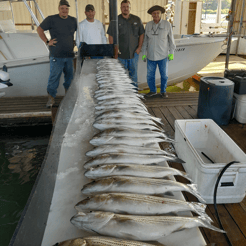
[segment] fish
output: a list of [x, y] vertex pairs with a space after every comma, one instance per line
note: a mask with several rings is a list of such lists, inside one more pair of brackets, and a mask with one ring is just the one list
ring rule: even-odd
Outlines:
[[[106, 137], [107, 140], [108, 138], [108, 143], [105, 141], [99, 141], [102, 139], [93, 139], [89, 142], [93, 145], [98, 145], [98, 146], [91, 150], [87, 152], [86, 151], [86, 156], [93, 157], [104, 154], [119, 154], [124, 153], [128, 154], [145, 155], [164, 155], [175, 158], [177, 156], [167, 151], [163, 150], [158, 147], [158, 145], [152, 145], [159, 142], [164, 142], [164, 140], [160, 139], [161, 140], [157, 139], [156, 143], [154, 140], [146, 138], [146, 142], [144, 143], [148, 142], [148, 144], [141, 146], [140, 144], [143, 144], [144, 138], [142, 138], [142, 143], [139, 139], [139, 145], [135, 144], [134, 142], [134, 138], [130, 138], [126, 137]], [[111, 141], [110, 138], [114, 138], [116, 139]], [[120, 139], [123, 138], [122, 142]], [[128, 141], [127, 143], [127, 139], [130, 139]]]
[[[101, 94], [109, 92], [115, 92], [119, 91], [118, 88], [111, 87], [109, 88], [99, 89], [95, 91], [95, 95], [97, 94]], [[124, 89], [124, 92], [133, 92], [137, 93], [136, 90], [130, 89], [130, 88], [128, 89]]]
[[[147, 130], [129, 129], [120, 129], [114, 128], [116, 129], [109, 129], [102, 132], [97, 133], [94, 137], [105, 137], [109, 136], [120, 137], [137, 137], [141, 136], [143, 138], [164, 138], [168, 138], [163, 132]], [[170, 140], [174, 141], [173, 139]]]
[[128, 94], [130, 93], [125, 93], [121, 92], [123, 93], [118, 93], [105, 95], [101, 96], [101, 95], [97, 97], [98, 96], [94, 96], [98, 101], [102, 100], [106, 100], [114, 98], [123, 98], [127, 97], [130, 98], [134, 98], [138, 97], [140, 98], [144, 98], [144, 96], [139, 94], [132, 93]]
[[91, 237], [77, 238], [73, 239], [64, 241], [60, 243], [58, 243], [52, 246], [153, 246], [153, 244], [150, 244], [143, 242], [128, 240], [121, 239], [117, 238], [110, 237], [94, 236], [89, 236]]
[[94, 166], [105, 164], [136, 164], [141, 165], [156, 164], [165, 161], [170, 161], [178, 163], [185, 163], [184, 161], [179, 158], [175, 158], [162, 155], [145, 155], [129, 154], [125, 153], [117, 154], [113, 153], [111, 154], [103, 154], [91, 159], [84, 164], [84, 168], [87, 169]]
[[[122, 110], [116, 110], [112, 111], [109, 111], [101, 115], [96, 117], [96, 120], [107, 118], [120, 117], [134, 118], [141, 119], [150, 119], [160, 124], [164, 125], [161, 119], [153, 116], [148, 113], [149, 112], [142, 113], [138, 113], [130, 112]], [[104, 103], [103, 105], [105, 105]]]
[[[123, 108], [128, 109], [126, 108], [131, 107], [132, 103], [128, 102], [130, 103], [126, 102], [128, 103], [119, 104], [107, 105], [96, 105], [95, 108], [96, 110], [100, 110], [111, 109], [111, 110]], [[145, 104], [143, 104], [135, 102], [134, 105], [134, 107], [137, 107], [138, 109], [142, 109], [147, 112], [147, 108], [143, 105]]]
[[117, 87], [117, 88], [119, 91], [123, 91], [125, 89], [135, 89], [136, 91], [136, 87], [134, 85], [130, 84], [125, 84], [127, 85], [116, 83], [117, 82], [112, 82], [110, 85], [106, 84], [98, 84], [99, 89], [109, 89]]
[[152, 124], [138, 123], [140, 124], [132, 124], [125, 122], [127, 123], [113, 122], [108, 122], [98, 121], [95, 123], [93, 123], [93, 127], [97, 129], [102, 131], [113, 128], [125, 129], [129, 129], [152, 130], [156, 130], [163, 131], [163, 132], [165, 131], [161, 128]]
[[145, 119], [145, 120], [134, 118], [119, 117], [116, 117], [107, 119], [106, 118], [99, 120], [94, 121], [94, 123], [118, 123], [129, 124], [127, 123], [132, 124], [147, 124], [157, 126], [157, 125], [153, 120], [149, 119]]
[[[155, 143], [165, 142], [165, 139], [161, 138], [143, 138], [125, 137], [119, 137], [109, 136], [106, 136], [102, 137], [94, 137], [90, 142], [93, 146], [110, 145], [124, 145], [140, 147], [146, 147], [151, 144], [157, 144]], [[169, 155], [172, 153], [168, 153]]]
[[142, 106], [131, 104], [132, 105], [128, 104], [120, 104], [116, 105], [107, 105], [103, 107], [105, 108], [99, 109], [101, 110], [97, 109], [98, 112], [95, 112], [95, 115], [101, 114], [104, 111], [102, 110], [106, 111], [113, 110], [117, 110], [121, 109], [119, 110], [133, 111], [134, 108], [134, 111], [139, 112], [147, 112], [147, 111], [146, 107], [141, 105]]
[[87, 178], [91, 179], [95, 179], [113, 176], [134, 176], [138, 177], [155, 178], [162, 178], [167, 177], [170, 175], [178, 175], [183, 177], [192, 182], [191, 178], [184, 172], [178, 170], [174, 168], [154, 165], [148, 166], [150, 165], [144, 165], [124, 164], [111, 164], [107, 165], [102, 165], [90, 168], [84, 174]]
[[118, 110], [129, 112], [138, 113], [148, 113], [148, 111], [147, 111], [141, 107], [142, 108], [133, 105], [129, 106], [130, 107], [121, 104], [117, 109], [117, 107], [112, 109], [105, 108], [104, 110], [99, 110], [95, 111], [95, 116], [101, 115], [105, 113], [106, 112], [108, 112]]
[[[121, 97], [119, 98], [115, 98], [106, 100], [102, 100], [97, 102], [97, 105], [109, 105], [121, 103], [121, 104], [124, 103], [136, 103], [143, 104], [141, 100], [142, 99], [137, 98], [139, 97], [133, 98], [125, 98]], [[103, 95], [106, 93], [101, 93], [103, 94], [97, 94], [99, 95]]]
[[157, 240], [161, 238], [169, 235], [172, 233], [180, 231], [185, 229], [197, 227], [204, 227], [221, 233], [225, 233], [225, 231], [217, 228], [211, 224], [211, 223], [207, 218], [202, 216], [196, 217], [188, 217], [166, 216], [149, 216], [127, 215], [116, 214], [109, 212], [95, 211], [90, 212], [92, 213], [86, 213], [80, 212], [71, 218], [71, 223], [78, 228], [84, 230], [98, 233], [98, 234], [106, 236], [112, 236], [126, 239], [131, 240], [150, 241]]
[[90, 195], [102, 193], [115, 193], [119, 192], [128, 193], [135, 193], [149, 195], [165, 195], [163, 194], [170, 195], [176, 191], [185, 191], [195, 196], [200, 202], [205, 203], [206, 202], [197, 191], [197, 185], [193, 184], [185, 184], [178, 182], [169, 180], [148, 178], [124, 176], [116, 176], [112, 177], [109, 177], [98, 179], [84, 185], [81, 191], [83, 195]]
[[173, 199], [161, 197], [146, 195], [139, 194], [119, 193], [108, 193], [104, 194], [99, 194], [90, 196], [84, 199], [75, 205], [75, 209], [80, 212], [93, 211], [103, 211], [123, 214], [142, 215], [160, 215], [181, 212], [188, 211], [196, 213], [198, 215], [204, 216], [208, 216], [205, 211], [206, 205], [201, 203], [193, 202], [189, 202]]

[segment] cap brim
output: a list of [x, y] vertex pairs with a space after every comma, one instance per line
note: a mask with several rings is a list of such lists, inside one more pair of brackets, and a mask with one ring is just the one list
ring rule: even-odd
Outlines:
[[162, 12], [160, 13], [165, 13], [165, 9], [164, 8], [159, 6], [157, 7], [158, 6], [154, 6], [150, 8], [147, 12], [148, 14], [152, 14], [153, 10], [154, 11], [160, 10]]

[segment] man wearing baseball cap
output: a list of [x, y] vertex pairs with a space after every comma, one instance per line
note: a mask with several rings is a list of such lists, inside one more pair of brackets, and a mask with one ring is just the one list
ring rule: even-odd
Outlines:
[[[43, 21], [37, 29], [37, 31], [41, 39], [48, 45], [50, 52], [50, 74], [48, 82], [47, 90], [48, 94], [48, 101], [46, 107], [51, 107], [55, 103], [55, 99], [60, 79], [62, 72], [64, 72], [64, 79], [65, 81], [63, 85], [66, 92], [69, 87], [73, 78], [73, 65], [74, 51], [73, 53], [74, 45], [74, 34], [77, 29], [77, 23], [76, 18], [72, 17], [68, 15], [70, 6], [67, 0], [60, 0], [58, 8], [59, 13], [55, 15], [49, 16]], [[49, 30], [51, 38], [49, 41], [44, 32], [44, 31]]]
[[[165, 12], [165, 10], [162, 6], [155, 5], [148, 10], [147, 13], [152, 15], [153, 20], [146, 24], [144, 42], [142, 48], [143, 55], [142, 58], [145, 61], [147, 57], [147, 81], [150, 91], [146, 96], [150, 97], [156, 95], [155, 74], [157, 65], [158, 65], [161, 77], [161, 95], [163, 98], [168, 97], [166, 91], [167, 82], [168, 78], [168, 62], [173, 60], [174, 49], [176, 48], [173, 35], [172, 30], [171, 24], [167, 21], [161, 18], [161, 14]], [[146, 55], [147, 50], [147, 56]]]
[[98, 20], [94, 19], [95, 15], [95, 9], [93, 5], [92, 4], [88, 4], [87, 6], [86, 4], [85, 11], [86, 19], [85, 19], [79, 23], [80, 38], [78, 38], [78, 34], [77, 32], [76, 43], [77, 47], [81, 46], [80, 45], [80, 42], [84, 42], [87, 44], [106, 44], [107, 42], [104, 29], [102, 23]]

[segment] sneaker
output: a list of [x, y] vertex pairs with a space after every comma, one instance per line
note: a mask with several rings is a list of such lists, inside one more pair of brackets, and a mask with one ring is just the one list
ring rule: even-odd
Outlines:
[[55, 103], [55, 99], [50, 95], [48, 93], [48, 101], [46, 105], [47, 108], [51, 108], [54, 103]]
[[156, 95], [158, 93], [154, 92], [151, 91], [144, 96], [149, 97]]
[[162, 93], [160, 93], [161, 97], [163, 98], [167, 98], [168, 96], [166, 92]]

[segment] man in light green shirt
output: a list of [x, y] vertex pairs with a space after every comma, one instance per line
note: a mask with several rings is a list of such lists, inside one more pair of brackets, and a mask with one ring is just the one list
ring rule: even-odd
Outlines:
[[147, 81], [150, 91], [146, 96], [150, 97], [151, 96], [156, 95], [155, 74], [156, 68], [158, 64], [161, 77], [161, 97], [167, 97], [166, 89], [168, 77], [168, 61], [173, 60], [173, 56], [175, 48], [176, 48], [172, 31], [171, 25], [168, 21], [161, 19], [161, 14], [165, 12], [165, 10], [162, 6], [155, 5], [148, 10], [148, 13], [152, 15], [153, 20], [147, 23], [145, 30], [145, 35], [143, 44], [142, 49], [143, 54], [142, 59], [146, 60], [147, 57]]

